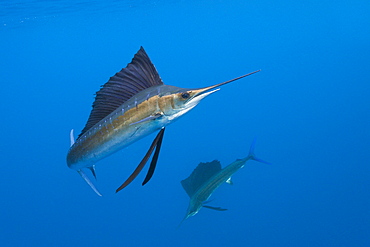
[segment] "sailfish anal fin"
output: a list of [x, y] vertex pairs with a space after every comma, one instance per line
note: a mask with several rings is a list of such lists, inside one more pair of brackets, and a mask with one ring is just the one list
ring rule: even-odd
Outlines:
[[107, 116], [136, 94], [152, 86], [163, 85], [163, 83], [156, 69], [150, 60], [142, 46], [129, 64], [119, 72], [109, 79], [96, 94], [95, 100], [92, 106], [92, 110], [85, 126], [81, 133], [78, 137], [80, 137], [87, 131], [101, 120]]
[[89, 169], [92, 173], [95, 179], [96, 179], [95, 165], [90, 166], [92, 167], [88, 167]]
[[[157, 147], [158, 152], [156, 151], [157, 155], [154, 156], [153, 159], [152, 163], [150, 167], [151, 168], [147, 175], [147, 176], [144, 181], [145, 183], [148, 182], [152, 175], [153, 175], [156, 164], [158, 157], [161, 144], [162, 141], [165, 128], [162, 128], [153, 141], [148, 151], [132, 174], [129, 177], [116, 191], [116, 193], [118, 192], [130, 184], [139, 174], [144, 167], [146, 163], [150, 157], [155, 148]], [[159, 149], [158, 146], [158, 142], [159, 144]], [[148, 181], [147, 179], [148, 176]]]
[[97, 195], [102, 196], [102, 195], [97, 189], [90, 179], [88, 177], [83, 171], [82, 169], [81, 169], [77, 171], [81, 176], [94, 191]]

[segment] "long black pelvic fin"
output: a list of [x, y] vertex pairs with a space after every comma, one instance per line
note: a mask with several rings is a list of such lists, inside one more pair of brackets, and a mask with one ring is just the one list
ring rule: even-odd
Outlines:
[[[153, 141], [148, 151], [132, 174], [129, 177], [116, 191], [116, 193], [118, 192], [130, 184], [139, 174], [144, 167], [151, 155], [154, 150], [158, 145], [159, 141], [161, 145], [165, 128], [162, 128]], [[149, 176], [150, 172], [148, 170], [147, 178], [148, 176], [148, 182], [152, 175], [153, 175], [156, 162], [158, 158], [159, 153], [159, 149], [158, 152], [156, 150], [157, 156], [152, 158], [155, 159], [154, 166], [152, 163], [150, 167], [153, 167], [150, 175]], [[159, 144], [159, 148], [160, 150], [160, 146]]]
[[207, 205], [203, 205], [203, 207], [214, 210], [221, 211], [225, 211], [228, 210], [220, 207], [215, 207]]
[[164, 134], [164, 132], [165, 128], [162, 128], [158, 135], [159, 135], [159, 137], [153, 157], [149, 168], [146, 176], [142, 184], [144, 186], [152, 177], [154, 173], [158, 159], [160, 151], [163, 138]]

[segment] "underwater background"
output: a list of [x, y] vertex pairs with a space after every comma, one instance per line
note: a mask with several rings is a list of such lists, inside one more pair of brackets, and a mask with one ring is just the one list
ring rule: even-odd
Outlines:
[[[0, 88], [1, 131], [0, 246], [370, 246], [370, 1], [291, 1], [161, 0], [155, 1], [0, 1]], [[70, 144], [69, 131], [74, 128], [76, 136], [83, 129], [89, 115], [95, 92], [112, 76], [128, 64], [140, 46], [144, 47], [165, 84], [188, 88], [195, 88], [216, 84], [261, 68], [259, 73], [222, 87], [220, 91], [206, 98], [194, 109], [167, 128], [155, 174], [147, 185], [141, 186], [145, 173], [117, 195], [114, 191], [133, 171], [147, 150], [155, 133], [97, 163], [97, 186], [104, 196], [99, 198], [74, 170], [67, 168], [66, 157]], [[224, 167], [237, 159], [245, 157], [254, 137], [257, 137], [255, 152], [258, 157], [273, 163], [269, 165], [250, 161], [233, 176], [234, 185], [222, 185], [213, 195], [211, 205], [229, 209], [221, 212], [204, 208], [177, 227], [185, 214], [189, 199], [180, 184], [199, 163], [219, 159]]]

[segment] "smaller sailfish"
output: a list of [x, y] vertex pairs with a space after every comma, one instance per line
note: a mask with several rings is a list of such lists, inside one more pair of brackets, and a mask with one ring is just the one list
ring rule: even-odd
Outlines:
[[75, 141], [72, 130], [70, 135], [71, 145], [67, 155], [67, 164], [69, 168], [76, 170], [97, 194], [101, 195], [92, 182], [84, 172], [85, 167], [90, 169], [95, 177], [95, 164], [100, 160], [128, 146], [153, 132], [159, 131], [149, 149], [135, 170], [116, 191], [116, 193], [132, 182], [139, 174], [154, 151], [151, 163], [144, 181], [143, 185], [149, 181], [154, 172], [158, 158], [164, 133], [165, 127], [195, 107], [202, 99], [219, 90], [219, 87], [258, 72], [258, 70], [231, 80], [210, 86], [201, 88], [190, 89], [167, 85], [163, 83], [156, 69], [142, 46], [128, 65], [109, 79], [96, 94], [95, 100], [92, 106], [93, 108], [86, 124]]
[[255, 139], [250, 148], [248, 156], [242, 159], [238, 159], [229, 165], [222, 169], [219, 161], [215, 160], [211, 162], [204, 163], [200, 163], [192, 173], [189, 177], [181, 181], [182, 186], [190, 198], [190, 200], [186, 214], [182, 222], [188, 218], [197, 214], [202, 207], [220, 211], [228, 210], [223, 208], [206, 205], [207, 201], [213, 193], [221, 184], [225, 183], [232, 184], [231, 176], [241, 168], [243, 168], [245, 164], [248, 160], [253, 160], [264, 163], [269, 164], [269, 163], [258, 158], [254, 155]]

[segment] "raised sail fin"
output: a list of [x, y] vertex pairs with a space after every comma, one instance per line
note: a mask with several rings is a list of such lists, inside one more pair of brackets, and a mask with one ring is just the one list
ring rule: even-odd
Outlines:
[[205, 163], [200, 163], [194, 170], [189, 177], [181, 181], [181, 183], [184, 189], [189, 196], [190, 198], [194, 194], [195, 194], [198, 189], [210, 178], [221, 170], [221, 165], [219, 161], [215, 160], [214, 161]]
[[93, 126], [112, 112], [133, 96], [143, 90], [150, 87], [163, 84], [163, 83], [156, 69], [150, 60], [142, 46], [132, 60], [127, 66], [117, 73], [106, 83], [102, 87], [96, 94], [95, 100], [92, 106], [93, 108], [86, 124], [79, 137], [82, 135]]

